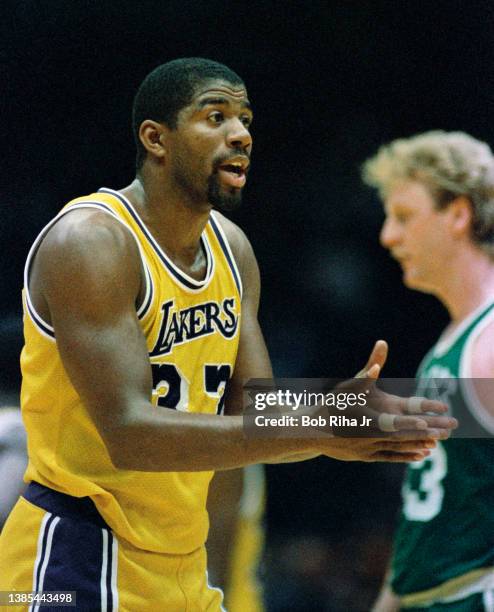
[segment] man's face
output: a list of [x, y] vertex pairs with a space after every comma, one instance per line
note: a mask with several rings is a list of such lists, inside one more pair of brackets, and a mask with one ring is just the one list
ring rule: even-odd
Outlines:
[[249, 129], [252, 119], [252, 113], [245, 88], [241, 85], [233, 85], [222, 80], [207, 80], [198, 87], [190, 104], [179, 112], [176, 130], [170, 132], [170, 160], [172, 177], [178, 186], [185, 191], [189, 199], [201, 205], [209, 203], [222, 210], [231, 210], [240, 206], [242, 189], [246, 182], [252, 145]]
[[430, 293], [434, 293], [439, 289], [453, 257], [454, 240], [451, 231], [451, 211], [449, 206], [441, 210], [436, 208], [434, 199], [425, 185], [419, 181], [407, 180], [395, 185], [390, 191], [384, 202], [386, 218], [380, 234], [381, 243], [401, 265], [403, 272], [403, 282], [408, 287]]

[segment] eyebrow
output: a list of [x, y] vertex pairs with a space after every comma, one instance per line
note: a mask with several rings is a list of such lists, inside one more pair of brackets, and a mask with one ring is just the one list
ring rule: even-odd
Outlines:
[[[226, 105], [230, 104], [230, 100], [224, 97], [214, 96], [216, 97], [208, 97], [204, 98], [198, 102], [198, 108], [201, 109], [207, 106], [212, 105]], [[246, 108], [252, 111], [250, 101], [246, 100], [241, 103], [242, 108]]]

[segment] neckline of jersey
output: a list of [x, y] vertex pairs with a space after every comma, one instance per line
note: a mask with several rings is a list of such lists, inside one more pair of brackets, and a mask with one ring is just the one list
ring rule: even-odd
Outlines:
[[142, 219], [126, 196], [115, 190], [105, 187], [101, 187], [97, 193], [105, 193], [116, 197], [126, 208], [142, 231], [144, 236], [165, 266], [167, 270], [178, 283], [187, 290], [196, 292], [201, 291], [207, 287], [212, 279], [214, 268], [214, 260], [208, 238], [204, 229], [200, 238], [202, 247], [206, 257], [206, 274], [204, 280], [198, 281], [181, 270], [169, 257], [160, 246]]
[[433, 353], [433, 357], [441, 357], [450, 350], [457, 341], [477, 318], [483, 313], [487, 311], [490, 307], [494, 305], [494, 296], [491, 296], [481, 304], [462, 320], [458, 325], [451, 333], [444, 336], [444, 331], [441, 335], [434, 348]]

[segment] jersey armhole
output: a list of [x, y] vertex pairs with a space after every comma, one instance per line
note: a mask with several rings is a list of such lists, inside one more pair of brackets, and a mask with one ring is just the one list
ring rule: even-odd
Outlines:
[[152, 302], [154, 291], [151, 274], [145, 257], [136, 235], [133, 231], [111, 208], [100, 202], [94, 201], [89, 201], [76, 204], [68, 208], [63, 210], [46, 225], [41, 231], [35, 240], [28, 254], [24, 270], [24, 288], [26, 312], [30, 317], [33, 323], [41, 334], [54, 341], [55, 337], [54, 328], [44, 320], [35, 309], [30, 295], [29, 284], [29, 278], [32, 262], [43, 240], [50, 229], [64, 216], [70, 212], [77, 209], [90, 208], [98, 209], [110, 215], [124, 226], [132, 235], [137, 245], [145, 278], [145, 287], [144, 296], [141, 303], [137, 307], [137, 316], [140, 321], [147, 313]]
[[211, 211], [210, 220], [210, 224], [228, 263], [230, 270], [241, 300], [243, 295], [243, 288], [241, 276], [234, 256], [224, 230], [216, 217], [214, 211]]
[[494, 435], [494, 415], [489, 412], [485, 407], [478, 396], [472, 381], [472, 361], [473, 345], [484, 329], [490, 324], [494, 323], [494, 307], [478, 324], [472, 331], [462, 350], [460, 358], [459, 370], [460, 384], [463, 388], [463, 394], [471, 414], [475, 419], [490, 435]]

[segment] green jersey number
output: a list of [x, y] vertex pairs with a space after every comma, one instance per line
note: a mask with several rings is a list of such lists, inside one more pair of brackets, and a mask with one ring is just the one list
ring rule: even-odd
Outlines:
[[419, 462], [409, 464], [410, 471], [402, 489], [402, 493], [404, 501], [403, 511], [407, 520], [428, 522], [435, 517], [441, 510], [444, 494], [442, 482], [447, 473], [447, 455], [442, 445], [438, 442], [437, 447], [432, 451], [430, 456]]

